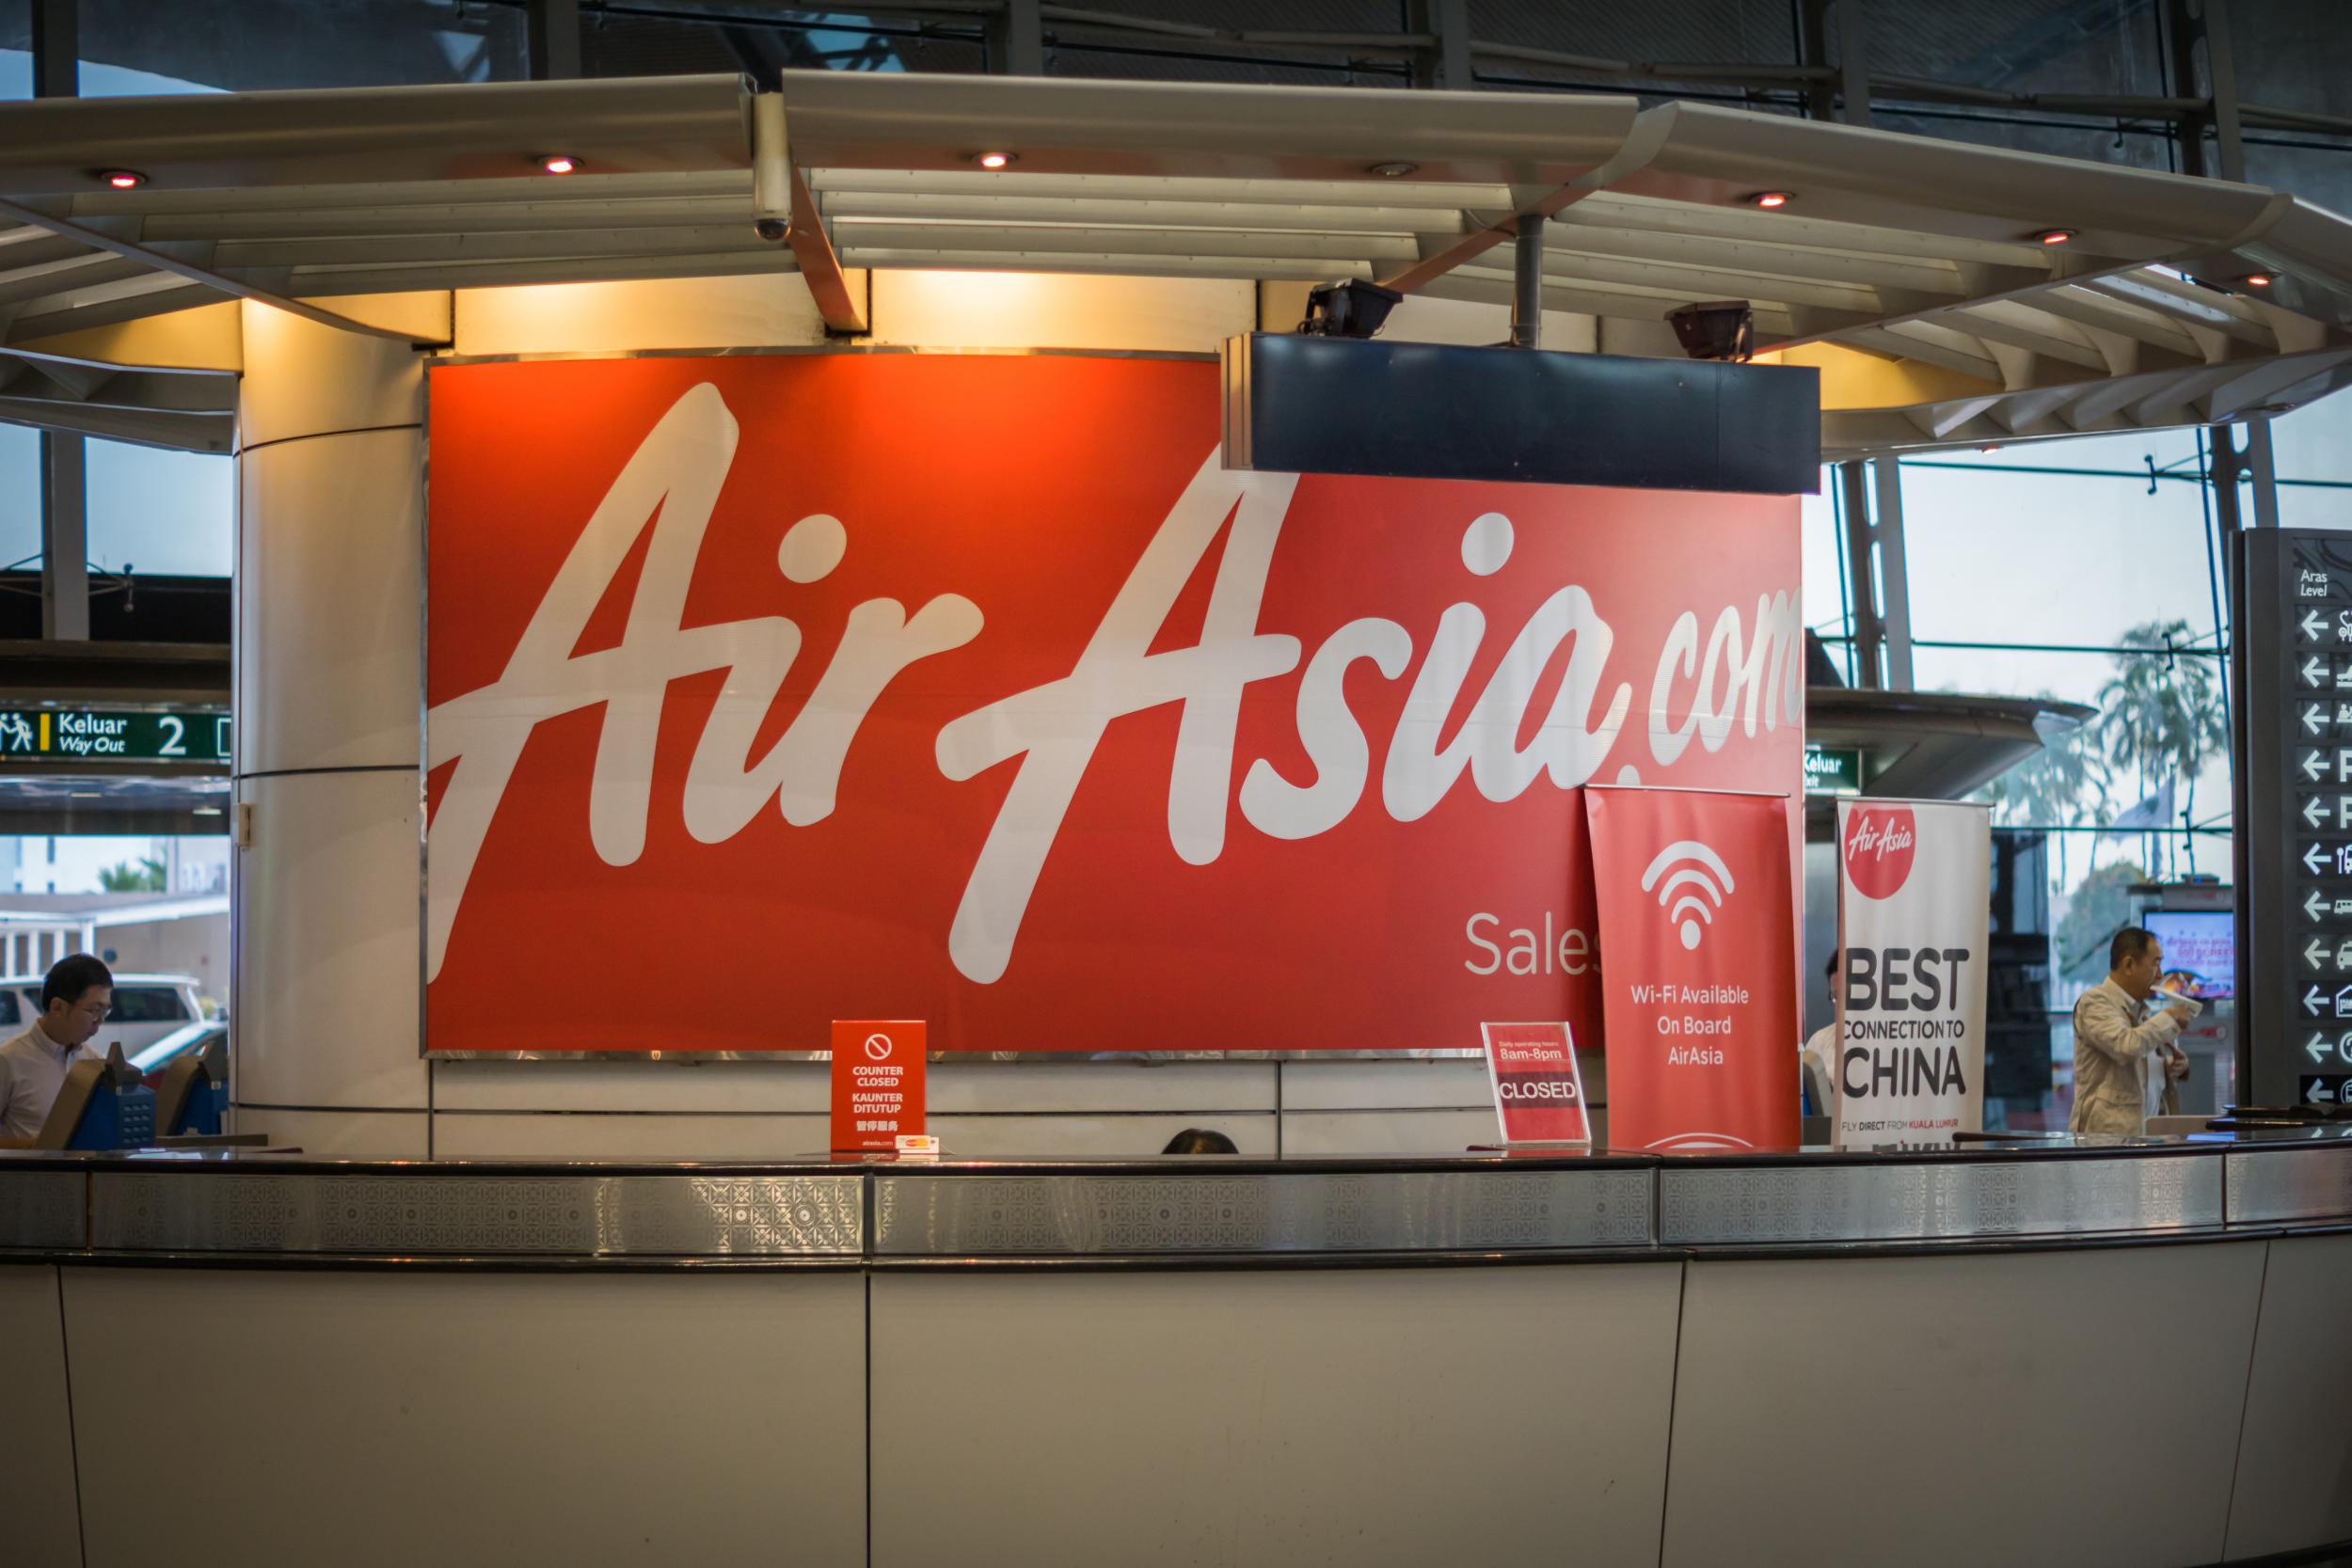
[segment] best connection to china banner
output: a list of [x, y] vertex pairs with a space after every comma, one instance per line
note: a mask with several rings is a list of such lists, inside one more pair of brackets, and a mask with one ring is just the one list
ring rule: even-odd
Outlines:
[[1836, 999], [1836, 1046], [1828, 1068], [1836, 1099], [1836, 1142], [1840, 1148], [1947, 1140], [1953, 1132], [1981, 1131], [1990, 869], [1990, 808], [1975, 804], [1848, 800], [1838, 801], [1838, 923], [1841, 961]]
[[1552, 1019], [1599, 1044], [1597, 922], [1581, 787], [1617, 782], [1794, 793], [1801, 778], [1802, 657], [1795, 499], [1227, 471], [1220, 459], [1218, 368], [1209, 362], [1056, 356], [808, 355], [489, 363], [436, 368], [429, 378], [427, 1049], [488, 1053], [821, 1050], [834, 1019], [923, 1017], [938, 1050], [1474, 1049], [1482, 1019]]
[[1609, 1141], [1614, 1148], [1670, 1150], [1792, 1147], [1798, 1139], [1794, 916], [1785, 800], [1779, 797], [1662, 789], [1593, 789], [1586, 792], [1604, 953], [1604, 1026], [1609, 1043]]

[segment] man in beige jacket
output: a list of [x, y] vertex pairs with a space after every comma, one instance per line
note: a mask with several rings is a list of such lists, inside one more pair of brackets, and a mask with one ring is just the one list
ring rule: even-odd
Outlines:
[[2143, 928], [2124, 928], [2111, 940], [2109, 976], [2078, 999], [2074, 1015], [2075, 1088], [2069, 1131], [2075, 1133], [2139, 1134], [2145, 1128], [2148, 1063], [2158, 1062], [2167, 1079], [2175, 1082], [2188, 1076], [2188, 1058], [2172, 1043], [2195, 1011], [2177, 1003], [2151, 1015], [2148, 1000], [2161, 974], [2162, 953], [2158, 941]]

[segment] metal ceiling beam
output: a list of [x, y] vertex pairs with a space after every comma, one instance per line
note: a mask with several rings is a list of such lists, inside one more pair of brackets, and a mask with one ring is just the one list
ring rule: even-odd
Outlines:
[[1503, 184], [1425, 181], [1416, 177], [1387, 180], [1275, 179], [1255, 177], [1014, 172], [831, 166], [809, 166], [803, 170], [812, 191], [827, 200], [841, 193], [984, 198], [993, 195], [1114, 200], [1186, 201], [1245, 204], [1356, 206], [1373, 192], [1377, 206], [1434, 210], [1457, 214], [1463, 208], [1500, 209], [1511, 205], [1510, 188]]
[[748, 167], [604, 174], [581, 172], [558, 179], [540, 174], [439, 180], [372, 180], [326, 184], [298, 182], [279, 184], [158, 189], [152, 185], [130, 192], [85, 191], [67, 197], [25, 198], [25, 203], [50, 214], [82, 220], [177, 214], [198, 221], [216, 214], [288, 213], [323, 214], [410, 207], [469, 208], [477, 204], [555, 209], [636, 199], [687, 200], [733, 198], [747, 211], [753, 183]]
[[229, 295], [268, 305], [321, 325], [404, 342], [410, 341], [407, 334], [381, 329], [182, 261], [150, 246], [120, 240], [81, 224], [40, 213], [16, 201], [0, 198], [0, 214], [144, 265], [153, 271], [168, 274]]
[[1422, 233], [1458, 234], [1461, 225], [1459, 210], [1378, 205], [1313, 204], [1292, 201], [1216, 201], [996, 194], [918, 195], [913, 193], [840, 190], [823, 194], [821, 210], [831, 222], [868, 218], [935, 222], [1115, 224], [1152, 229], [1279, 230], [1407, 236]]
[[[518, 233], [570, 234], [606, 230], [744, 223], [748, 206], [748, 191], [723, 198], [628, 198], [604, 200], [448, 203], [159, 214], [140, 218], [131, 237], [144, 243], [198, 240], [212, 241]], [[10, 261], [9, 251], [0, 249], [0, 266]]]
[[[1054, 255], [1052, 272], [1113, 276], [1197, 277], [1327, 281], [1336, 278], [1372, 277], [1372, 269], [1367, 264], [1310, 258], [1236, 258], [1217, 256], [1135, 256], [1073, 252]], [[839, 254], [845, 267], [1007, 271], [1009, 253], [993, 251], [898, 250], [845, 245]]]
[[803, 277], [829, 331], [841, 334], [863, 335], [869, 330], [864, 305], [850, 286], [818, 204], [797, 166], [791, 169], [791, 230], [787, 240]]
[[923, 249], [936, 246], [976, 251], [1002, 251], [1009, 258], [1029, 255], [1051, 257], [1066, 251], [1122, 255], [1140, 261], [1161, 254], [1205, 256], [1312, 258], [1369, 261], [1410, 260], [1416, 252], [1411, 237], [1309, 232], [1141, 229], [1137, 228], [963, 224], [938, 226], [896, 222], [836, 222], [834, 237], [844, 248]]
[[82, 329], [137, 320], [167, 311], [220, 302], [221, 295], [214, 290], [166, 277], [165, 287], [151, 293], [86, 305], [69, 306], [45, 314], [28, 307], [7, 322], [5, 343], [10, 346], [30, 342]]
[[78, 97], [79, 32], [78, 0], [29, 0], [33, 73], [32, 96], [40, 99], [71, 99]]

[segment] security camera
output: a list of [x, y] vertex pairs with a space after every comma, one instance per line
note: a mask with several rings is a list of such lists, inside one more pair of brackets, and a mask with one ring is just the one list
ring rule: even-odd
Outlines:
[[1376, 334], [1391, 310], [1404, 298], [1402, 293], [1360, 278], [1311, 288], [1308, 299], [1308, 312], [1297, 330], [1303, 334], [1368, 340]]
[[1707, 360], [1746, 360], [1753, 354], [1753, 311], [1748, 301], [1728, 301], [1688, 305], [1670, 311], [1666, 315], [1687, 357]]
[[787, 220], [771, 217], [756, 219], [754, 226], [755, 233], [761, 240], [771, 243], [782, 243], [788, 239], [790, 232], [790, 226]]

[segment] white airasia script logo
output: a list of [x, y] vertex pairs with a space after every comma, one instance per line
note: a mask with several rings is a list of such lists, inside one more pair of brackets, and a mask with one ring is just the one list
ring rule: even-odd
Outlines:
[[[456, 764], [431, 824], [426, 968], [437, 975], [475, 861], [529, 737], [538, 724], [587, 706], [605, 708], [586, 808], [592, 847], [608, 865], [632, 864], [644, 850], [657, 736], [671, 681], [723, 669], [725, 687], [692, 753], [683, 793], [684, 826], [703, 844], [733, 838], [771, 801], [788, 825], [806, 826], [830, 817], [844, 760], [875, 700], [909, 666], [974, 641], [985, 626], [981, 608], [958, 594], [937, 596], [913, 612], [884, 597], [855, 606], [835, 654], [790, 725], [763, 756], [749, 748], [801, 649], [801, 627], [780, 616], [681, 629], [687, 588], [738, 441], [738, 423], [713, 385], [685, 392], [647, 435], [581, 531], [497, 681], [431, 708], [428, 766]], [[1295, 709], [1312, 782], [1296, 784], [1261, 757], [1233, 787], [1235, 734], [1245, 688], [1300, 667], [1301, 641], [1258, 629], [1259, 608], [1296, 476], [1226, 471], [1213, 448], [1129, 574], [1068, 676], [1009, 695], [946, 724], [934, 746], [940, 773], [960, 782], [1015, 757], [1021, 764], [970, 874], [949, 932], [949, 956], [963, 976], [987, 984], [1004, 975], [1043, 864], [1104, 734], [1114, 720], [1176, 702], [1183, 707], [1167, 795], [1169, 845], [1185, 863], [1204, 866], [1221, 856], [1232, 801], [1251, 827], [1274, 840], [1305, 840], [1334, 829], [1359, 806], [1370, 780], [1371, 746], [1343, 690], [1349, 668], [1367, 659], [1386, 680], [1403, 679], [1416, 650], [1407, 627], [1378, 616], [1347, 621], [1306, 657]], [[1422, 818], [1468, 774], [1486, 800], [1507, 802], [1545, 777], [1564, 790], [1587, 783], [1612, 749], [1632, 706], [1631, 686], [1602, 687], [1614, 636], [1583, 588], [1568, 585], [1536, 608], [1449, 743], [1437, 744], [1486, 631], [1484, 611], [1465, 601], [1442, 611], [1381, 765], [1379, 801], [1395, 822]], [[1695, 736], [1708, 752], [1799, 712], [1799, 617], [1786, 591], [1757, 597], [1753, 641], [1734, 607], [1719, 612], [1701, 656], [1696, 613], [1680, 614], [1655, 666], [1646, 733], [1652, 758], [1670, 768]], [[847, 531], [831, 517], [807, 517], [786, 533], [778, 571], [794, 583], [818, 580], [839, 564]], [[592, 613], [648, 526], [654, 531], [618, 645], [573, 654]], [[1150, 653], [1169, 611], [1231, 518], [1198, 644]], [[1487, 513], [1464, 534], [1465, 566], [1485, 577], [1508, 562], [1510, 524]], [[1556, 697], [1525, 750], [1518, 744], [1539, 674], [1571, 637], [1574, 641]], [[1685, 723], [1664, 727], [1676, 681], [1692, 682]]]

